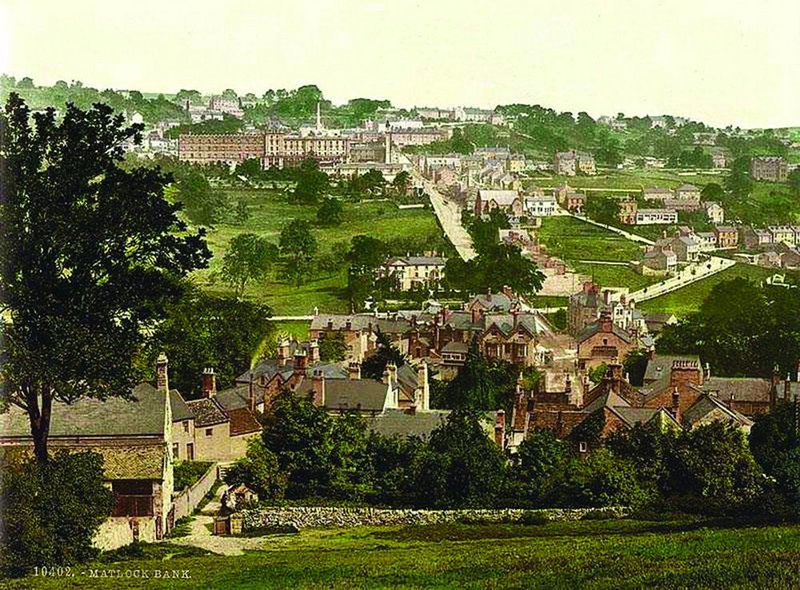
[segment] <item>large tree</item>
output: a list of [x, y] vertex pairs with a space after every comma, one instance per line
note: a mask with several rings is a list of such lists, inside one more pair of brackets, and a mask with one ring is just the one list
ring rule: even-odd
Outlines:
[[318, 244], [307, 221], [296, 219], [284, 226], [281, 232], [279, 243], [280, 251], [287, 260], [286, 269], [287, 276], [299, 285], [309, 269], [309, 265], [318, 249]]
[[205, 265], [210, 255], [201, 232], [191, 236], [177, 214], [181, 206], [166, 202], [162, 192], [171, 179], [158, 169], [137, 168], [127, 171], [120, 168], [126, 140], [141, 141], [141, 126], [125, 127], [123, 115], [114, 115], [110, 107], [98, 104], [86, 111], [69, 104], [59, 124], [52, 109], [34, 115], [16, 94], [11, 95], [0, 118], [0, 170], [3, 190], [0, 205], [0, 287], [2, 295], [4, 361], [2, 365], [3, 394], [7, 401], [24, 409], [29, 416], [36, 457], [42, 464], [48, 461], [47, 446], [53, 400], [72, 402], [82, 397], [128, 396], [141, 375], [134, 361], [149, 330], [161, 316], [166, 300], [178, 294], [175, 278]]
[[223, 257], [222, 275], [225, 280], [234, 287], [237, 298], [241, 298], [248, 283], [252, 281], [257, 281], [265, 278], [269, 273], [273, 263], [278, 258], [279, 252], [278, 247], [260, 236], [250, 233], [238, 235], [231, 239], [228, 250]]

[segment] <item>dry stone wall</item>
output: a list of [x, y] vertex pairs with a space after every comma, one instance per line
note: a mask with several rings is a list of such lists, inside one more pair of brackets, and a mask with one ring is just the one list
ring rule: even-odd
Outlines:
[[326, 507], [270, 507], [244, 510], [236, 515], [242, 518], [243, 532], [264, 529], [293, 529], [327, 527], [345, 528], [363, 526], [418, 525], [464, 522], [489, 523], [563, 521], [590, 518], [621, 518], [627, 514], [627, 510], [623, 507], [596, 509], [483, 509], [437, 510], [355, 508]]

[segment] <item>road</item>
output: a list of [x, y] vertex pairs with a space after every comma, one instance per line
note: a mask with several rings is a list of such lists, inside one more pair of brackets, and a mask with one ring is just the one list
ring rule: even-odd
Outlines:
[[400, 150], [395, 150], [395, 156], [401, 163], [408, 164], [415, 185], [423, 187], [429, 198], [434, 211], [445, 233], [461, 258], [466, 261], [476, 258], [477, 254], [474, 248], [471, 237], [461, 223], [461, 207], [448, 199], [438, 191], [434, 184], [423, 176], [413, 163]]
[[730, 259], [715, 256], [711, 256], [706, 260], [692, 264], [686, 267], [676, 275], [656, 284], [629, 294], [627, 299], [639, 302], [651, 299], [677, 290], [690, 284], [707, 278], [733, 266], [736, 262]]

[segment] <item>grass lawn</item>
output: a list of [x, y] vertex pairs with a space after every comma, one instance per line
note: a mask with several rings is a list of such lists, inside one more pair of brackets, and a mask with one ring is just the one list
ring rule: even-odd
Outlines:
[[[231, 239], [238, 234], [248, 232], [258, 234], [277, 244], [282, 226], [295, 219], [306, 220], [315, 225], [317, 207], [287, 203], [282, 193], [269, 190], [237, 190], [229, 192], [233, 200], [244, 199], [250, 212], [250, 218], [242, 224], [221, 223], [208, 232], [208, 244], [214, 255], [209, 268], [195, 273], [199, 284], [213, 292], [231, 294], [231, 289], [213, 276], [221, 269], [222, 258]], [[353, 236], [362, 234], [388, 241], [404, 237], [413, 237], [423, 240], [429, 238], [433, 247], [441, 241], [441, 232], [433, 213], [427, 209], [398, 209], [390, 202], [374, 202], [356, 203], [344, 202], [343, 223], [335, 227], [314, 227], [313, 232], [318, 242], [320, 252], [330, 252], [336, 243], [348, 244]], [[343, 268], [331, 270], [330, 274], [316, 277], [298, 287], [274, 277], [265, 284], [250, 285], [245, 293], [248, 298], [270, 305], [275, 315], [309, 315], [315, 305], [325, 312], [344, 312], [349, 311], [344, 295], [347, 271]]]
[[[661, 522], [624, 520], [620, 521], [585, 521], [539, 525], [436, 525], [432, 526], [310, 530], [294, 535], [264, 537], [264, 551], [250, 551], [241, 556], [224, 557], [170, 544], [143, 547], [142, 554], [125, 560], [96, 562], [73, 568], [71, 578], [32, 577], [0, 584], [0, 589], [111, 588], [118, 589], [145, 588], [242, 589], [285, 588], [615, 588], [680, 588], [697, 587], [796, 588], [800, 583], [800, 526], [734, 526], [725, 522]], [[148, 571], [152, 577], [145, 581], [120, 578], [89, 578], [88, 570]], [[153, 579], [152, 571], [188, 570], [191, 580]]]
[[567, 307], [569, 302], [569, 297], [563, 296], [557, 296], [537, 295], [532, 297], [528, 298], [528, 302], [531, 306], [540, 308], [551, 307]]
[[739, 277], [743, 277], [755, 282], [759, 282], [781, 270], [777, 269], [770, 269], [738, 263], [732, 267], [712, 276], [662, 296], [643, 302], [638, 306], [647, 311], [671, 313], [680, 318], [698, 310], [700, 306], [715, 286], [721, 282]]
[[638, 244], [615, 233], [575, 218], [574, 217], [547, 217], [542, 220], [542, 226], [538, 231], [539, 240], [547, 247], [548, 253], [565, 260], [582, 260], [629, 261], [641, 258], [640, 248]]
[[603, 287], [617, 287], [626, 288], [635, 291], [656, 283], [662, 280], [660, 277], [644, 276], [636, 272], [631, 267], [616, 266], [597, 264], [571, 263], [577, 273], [585, 274], [593, 277], [595, 281]]
[[596, 176], [545, 176], [532, 180], [532, 184], [542, 187], [558, 186], [565, 184], [577, 189], [590, 188], [605, 188], [623, 190], [629, 190], [633, 193], [649, 187], [676, 188], [686, 183], [694, 184], [702, 188], [706, 184], [713, 182], [721, 184], [723, 179], [723, 174], [710, 172], [706, 173], [678, 173], [673, 171], [642, 169], [632, 170], [602, 171]]
[[276, 335], [285, 335], [289, 337], [293, 337], [299, 341], [307, 340], [310, 322], [306, 321], [276, 321], [274, 324]]

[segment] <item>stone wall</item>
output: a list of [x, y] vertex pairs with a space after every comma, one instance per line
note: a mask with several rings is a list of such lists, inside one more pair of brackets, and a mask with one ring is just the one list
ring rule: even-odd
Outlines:
[[624, 508], [586, 509], [478, 509], [444, 510], [388, 509], [362, 508], [319, 507], [271, 507], [245, 510], [241, 512], [243, 530], [297, 528], [375, 526], [436, 524], [473, 521], [489, 523], [553, 521], [578, 520], [585, 518], [619, 518], [625, 516], [628, 511]]
[[191, 486], [185, 489], [180, 493], [173, 496], [172, 500], [175, 511], [174, 517], [176, 521], [192, 513], [216, 482], [218, 478], [218, 466], [216, 463], [211, 465], [204, 475]]
[[132, 543], [134, 539], [132, 521], [136, 521], [139, 532], [139, 541], [146, 542], [157, 542], [155, 517], [110, 517], [100, 525], [93, 538], [93, 546], [105, 552]]

